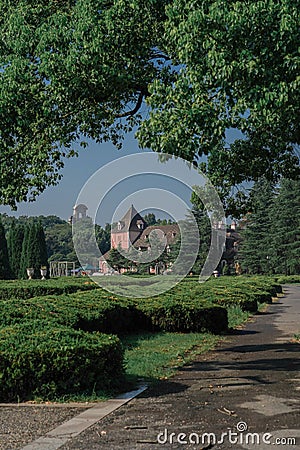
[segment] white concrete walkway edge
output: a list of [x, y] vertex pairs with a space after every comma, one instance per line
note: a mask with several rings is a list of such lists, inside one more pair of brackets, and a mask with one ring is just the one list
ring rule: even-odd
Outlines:
[[22, 448], [22, 450], [54, 450], [58, 449], [66, 443], [70, 439], [78, 435], [83, 431], [91, 426], [109, 414], [128, 402], [147, 389], [148, 385], [141, 385], [138, 389], [121, 395], [105, 402], [100, 402], [95, 406], [89, 408], [75, 417], [53, 429], [44, 436], [39, 438]]

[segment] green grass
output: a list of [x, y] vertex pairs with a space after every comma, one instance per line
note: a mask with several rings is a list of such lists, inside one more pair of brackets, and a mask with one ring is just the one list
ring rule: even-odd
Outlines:
[[162, 379], [168, 378], [175, 374], [177, 369], [190, 362], [198, 355], [212, 349], [220, 339], [220, 336], [213, 335], [206, 333], [161, 333], [147, 333], [127, 336], [121, 338], [123, 344], [125, 348], [125, 357], [126, 373], [129, 379], [135, 380], [142, 379], [153, 382]]
[[[129, 381], [135, 382], [141, 379], [151, 382], [155, 382], [161, 379], [169, 378], [175, 374], [178, 369], [194, 360], [197, 356], [215, 348], [217, 343], [224, 339], [224, 336], [214, 335], [207, 333], [172, 333], [162, 332], [158, 333], [144, 333], [120, 337], [125, 350], [125, 360], [126, 374]], [[230, 306], [228, 310], [229, 328], [233, 329], [245, 323], [252, 315], [251, 313], [244, 311], [238, 306]], [[262, 304], [259, 308], [259, 311], [266, 306]]]
[[237, 327], [246, 322], [251, 315], [251, 313], [247, 311], [243, 311], [240, 307], [236, 305], [233, 305], [227, 308], [228, 316], [228, 325], [229, 329], [233, 329]]

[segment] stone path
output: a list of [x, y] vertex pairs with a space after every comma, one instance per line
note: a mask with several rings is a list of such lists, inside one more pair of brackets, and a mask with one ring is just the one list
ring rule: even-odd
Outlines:
[[[24, 447], [24, 443], [29, 443], [40, 436], [56, 436], [55, 431], [54, 408], [48, 408], [49, 416], [43, 415], [48, 424], [41, 431], [37, 428], [34, 433], [24, 429], [27, 439], [11, 441], [5, 448], [5, 440], [7, 436], [3, 432], [4, 442], [0, 448], [5, 450], [26, 449], [48, 450], [59, 448], [64, 450], [147, 449], [200, 449], [204, 448], [223, 449], [300, 449], [300, 344], [290, 341], [294, 334], [300, 331], [300, 286], [285, 286], [286, 297], [269, 306], [267, 312], [257, 315], [246, 327], [227, 339], [214, 351], [202, 356], [194, 363], [185, 367], [172, 379], [153, 386], [128, 403], [89, 427], [70, 440], [68, 433], [64, 433], [64, 441], [57, 446], [57, 441], [48, 439], [47, 446], [39, 446], [39, 441]], [[56, 408], [57, 415], [62, 415], [56, 424], [60, 424], [73, 415], [77, 418], [82, 409], [76, 408], [71, 412], [69, 408]], [[6, 408], [6, 413], [0, 407], [0, 423], [5, 424], [5, 416], [12, 427], [14, 423], [13, 411], [21, 411], [15, 407], [10, 410]], [[6, 432], [14, 432], [7, 425]], [[62, 417], [65, 410], [69, 412], [66, 417]], [[26, 426], [26, 414], [24, 414], [24, 426]], [[31, 424], [27, 421], [29, 429]]]

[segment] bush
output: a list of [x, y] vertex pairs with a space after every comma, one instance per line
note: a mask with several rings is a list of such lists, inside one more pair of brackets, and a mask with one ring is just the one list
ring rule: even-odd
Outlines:
[[277, 283], [281, 284], [296, 283], [300, 283], [300, 275], [290, 275], [286, 276], [282, 275], [284, 276], [276, 277], [276, 279]]
[[5, 300], [13, 298], [16, 299], [27, 299], [38, 296], [57, 295], [72, 293], [79, 291], [83, 291], [97, 289], [99, 286], [92, 282], [84, 282], [80, 279], [74, 279], [64, 278], [58, 280], [54, 279], [46, 280], [31, 280], [5, 281], [7, 282], [0, 281], [0, 298]]
[[152, 330], [159, 330], [173, 332], [210, 332], [217, 333], [226, 331], [228, 327], [227, 309], [216, 306], [204, 306], [195, 302], [188, 302], [172, 300], [159, 301], [153, 300], [141, 302], [137, 307], [148, 319]]
[[36, 297], [25, 300], [15, 300], [13, 299], [0, 302], [0, 325], [1, 327], [27, 322], [31, 320], [42, 320], [46, 321], [50, 324], [67, 326], [72, 328], [90, 332], [97, 331], [115, 334], [134, 332], [143, 329], [148, 329], [147, 320], [134, 306], [130, 301], [122, 300], [114, 300], [107, 298], [100, 289], [97, 296], [91, 292], [68, 295]]
[[106, 335], [98, 333], [87, 333], [60, 326], [49, 325], [45, 322], [30, 321], [30, 322], [0, 329], [0, 400], [5, 401], [23, 400], [36, 396], [40, 396], [45, 399], [52, 399], [59, 395], [94, 391], [113, 388], [119, 386], [123, 378], [123, 351], [119, 340], [116, 336]]

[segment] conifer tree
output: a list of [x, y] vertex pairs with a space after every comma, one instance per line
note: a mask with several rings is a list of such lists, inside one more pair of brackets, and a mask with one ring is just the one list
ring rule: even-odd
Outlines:
[[29, 223], [26, 223], [24, 230], [24, 239], [23, 237], [21, 256], [18, 278], [25, 279], [27, 279], [27, 273], [26, 269], [30, 267], [28, 261], [28, 251], [30, 246], [29, 237], [31, 227]]
[[271, 254], [273, 246], [272, 239], [270, 232], [272, 220], [272, 210], [274, 199], [274, 187], [270, 182], [261, 177], [254, 185], [250, 194], [251, 198], [252, 211], [247, 216], [247, 225], [245, 229], [242, 233], [242, 242], [240, 247], [239, 255], [242, 265], [243, 270], [251, 274], [267, 274], [272, 272], [271, 258]]
[[22, 247], [24, 236], [24, 227], [21, 225], [17, 225], [13, 222], [9, 232], [8, 239], [8, 246], [9, 258], [12, 276], [14, 278], [18, 278], [20, 269], [22, 251]]
[[0, 223], [0, 279], [7, 279], [11, 278], [11, 274], [9, 260], [7, 244], [4, 227], [3, 226], [1, 222]]
[[[121, 252], [121, 248], [120, 246], [117, 248], [112, 248], [109, 253], [109, 255], [107, 259], [107, 261], [111, 267], [118, 271], [119, 271], [127, 265], [128, 261], [122, 254]], [[119, 247], [119, 251], [118, 249]]]
[[40, 267], [44, 266], [48, 267], [47, 252], [44, 232], [41, 224], [39, 223], [37, 224], [32, 224], [30, 228], [28, 241], [29, 241], [27, 249], [27, 259], [28, 267], [34, 268], [34, 278], [40, 278]]
[[275, 199], [271, 213], [272, 219], [271, 233], [272, 239], [271, 263], [275, 273], [283, 273], [287, 275], [300, 274], [300, 181], [295, 181], [283, 179], [280, 186], [278, 194]]

